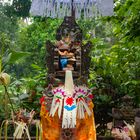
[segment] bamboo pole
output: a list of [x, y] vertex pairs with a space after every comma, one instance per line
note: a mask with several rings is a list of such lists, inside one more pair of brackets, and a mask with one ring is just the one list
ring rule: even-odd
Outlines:
[[7, 132], [8, 128], [7, 130], [8, 126], [8, 121], [6, 119], [5, 124], [4, 134], [5, 140], [7, 140]]
[[15, 114], [15, 111], [11, 100], [6, 86], [5, 87], [4, 85], [5, 93], [7, 96], [9, 100], [13, 113]]

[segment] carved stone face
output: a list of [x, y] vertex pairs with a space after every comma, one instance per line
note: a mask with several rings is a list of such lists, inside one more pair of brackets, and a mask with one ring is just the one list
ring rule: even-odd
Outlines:
[[71, 37], [69, 36], [67, 36], [63, 38], [64, 42], [68, 44], [71, 43]]
[[58, 44], [56, 44], [59, 50], [69, 50], [70, 48], [70, 44], [69, 46], [70, 43], [63, 41], [65, 40], [61, 40], [56, 43]]

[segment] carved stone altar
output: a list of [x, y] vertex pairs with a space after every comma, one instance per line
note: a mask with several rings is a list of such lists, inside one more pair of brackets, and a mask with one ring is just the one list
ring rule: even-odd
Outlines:
[[[76, 79], [80, 79], [84, 76], [85, 79], [83, 81], [84, 85], [86, 82], [84, 81], [87, 81], [89, 73], [90, 61], [89, 53], [92, 45], [90, 42], [84, 45], [82, 43], [82, 31], [76, 22], [74, 17], [72, 16], [70, 17], [65, 17], [64, 20], [60, 26], [57, 30], [56, 35], [56, 39], [57, 41], [61, 41], [66, 37], [72, 38], [71, 39], [70, 48], [71, 49], [67, 50], [74, 53], [74, 59], [76, 59], [72, 62], [73, 70], [73, 78]], [[48, 76], [47, 80], [50, 84], [50, 76], [60, 80], [61, 81], [65, 80], [64, 79], [65, 71], [60, 68], [60, 55], [57, 48], [58, 48], [56, 44], [52, 44], [51, 41], [47, 41], [46, 44], [46, 61], [47, 65], [46, 65], [48, 72]], [[59, 50], [61, 51], [62, 49], [63, 53], [66, 48], [63, 47], [63, 48]]]
[[[49, 41], [46, 42], [46, 56], [47, 78], [47, 83], [48, 87], [44, 91], [42, 99], [41, 108], [41, 120], [43, 132], [43, 138], [58, 140], [81, 140], [85, 139], [88, 140], [93, 139], [91, 140], [96, 140], [96, 133], [94, 121], [93, 107], [93, 103], [92, 101], [93, 97], [92, 93], [92, 89], [90, 89], [86, 86], [88, 80], [90, 63], [90, 59], [89, 55], [92, 44], [89, 42], [83, 46], [82, 41], [82, 31], [76, 22], [74, 16], [69, 17], [65, 17], [63, 22], [57, 30], [56, 37], [57, 42], [54, 44]], [[54, 134], [51, 135], [52, 129]]]

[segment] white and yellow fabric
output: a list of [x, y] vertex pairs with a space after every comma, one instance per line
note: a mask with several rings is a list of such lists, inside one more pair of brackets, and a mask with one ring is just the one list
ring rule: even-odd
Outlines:
[[65, 137], [64, 139], [62, 135], [62, 131], [69, 130], [74, 130], [73, 135], [71, 138], [73, 140], [96, 140], [96, 132], [95, 128], [94, 117], [93, 108], [94, 106], [92, 102], [92, 94], [90, 89], [89, 89], [85, 86], [74, 86], [72, 76], [72, 72], [70, 71], [66, 71], [65, 84], [65, 86], [58, 87], [53, 89], [52, 92], [54, 95], [50, 111], [46, 110], [46, 104], [42, 102], [41, 111], [41, 119], [43, 134], [43, 139], [46, 140], [67, 140]]

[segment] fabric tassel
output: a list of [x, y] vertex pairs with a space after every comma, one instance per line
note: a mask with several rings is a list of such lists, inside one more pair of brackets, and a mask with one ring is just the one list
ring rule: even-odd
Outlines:
[[81, 102], [84, 107], [86, 111], [89, 116], [92, 114], [88, 106], [85, 101], [81, 101]]
[[50, 116], [53, 116], [53, 112], [55, 111], [53, 111], [55, 107], [55, 101], [56, 99], [54, 97], [51, 105], [50, 114]]
[[53, 88], [52, 92], [54, 95], [51, 107], [50, 112], [50, 116], [54, 117], [54, 116], [58, 109], [58, 115], [60, 119], [61, 116], [63, 103], [63, 99], [65, 96], [65, 91], [63, 87], [59, 87], [54, 89]]
[[53, 118], [59, 106], [59, 103], [56, 103], [53, 109], [52, 114], [52, 116]]
[[61, 117], [62, 107], [62, 99], [59, 99], [59, 103], [58, 101], [57, 103], [58, 98], [55, 98], [54, 96], [52, 103], [50, 111], [50, 116], [54, 117], [54, 116], [58, 109], [58, 113], [59, 119]]
[[83, 106], [80, 101], [79, 105], [80, 103], [80, 116], [79, 114], [80, 118], [81, 120], [83, 117], [83, 113], [84, 109], [83, 111]]
[[63, 102], [64, 101], [60, 100], [58, 111], [58, 113], [59, 119], [61, 116], [62, 109], [63, 103]]
[[86, 111], [89, 117], [92, 113], [89, 108], [84, 98], [87, 98], [91, 93], [91, 89], [89, 89], [85, 86], [77, 86], [76, 88], [75, 86], [75, 91], [74, 96], [75, 94], [75, 98], [77, 98], [77, 117], [81, 119], [83, 119], [85, 116], [85, 111]]
[[83, 119], [85, 116], [85, 111], [86, 111], [89, 117], [92, 113], [89, 108], [85, 101], [82, 101], [82, 100], [78, 102], [77, 105], [77, 117], [81, 119]]

